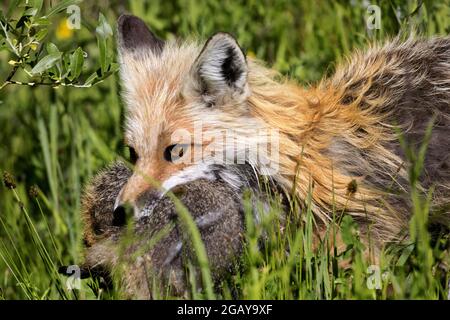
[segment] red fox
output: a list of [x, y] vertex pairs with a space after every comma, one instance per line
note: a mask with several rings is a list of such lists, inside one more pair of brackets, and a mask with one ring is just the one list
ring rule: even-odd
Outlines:
[[[409, 196], [408, 163], [399, 142], [398, 127], [407, 143], [418, 145], [423, 141], [427, 125], [433, 119], [434, 125], [427, 151], [419, 191], [434, 188], [431, 212], [440, 212], [448, 227], [450, 210], [450, 38], [393, 40], [383, 45], [374, 45], [363, 52], [357, 51], [330, 76], [313, 87], [304, 88], [274, 72], [255, 59], [246, 56], [236, 40], [228, 33], [216, 33], [204, 43], [197, 41], [164, 41], [156, 37], [139, 18], [123, 14], [118, 20], [118, 40], [123, 97], [126, 107], [125, 136], [135, 170], [117, 197], [115, 207], [119, 211], [124, 203], [132, 203], [137, 218], [151, 214], [143, 208], [148, 199], [161, 197], [163, 192], [181, 184], [200, 179], [213, 179], [225, 162], [218, 165], [215, 160], [232, 149], [232, 158], [240, 157], [253, 168], [255, 175], [266, 175], [289, 195], [293, 192], [300, 203], [306, 204], [308, 197], [319, 227], [323, 230], [333, 218], [333, 212], [350, 215], [362, 226], [370, 226], [370, 235], [377, 246], [400, 239], [408, 228], [411, 206]], [[275, 146], [276, 152], [256, 154], [253, 150]], [[238, 180], [231, 173], [224, 178], [232, 187]], [[224, 132], [232, 132], [231, 139], [219, 139]], [[162, 189], [154, 187], [147, 178], [161, 183]], [[267, 141], [271, 131], [277, 134], [276, 140]]]

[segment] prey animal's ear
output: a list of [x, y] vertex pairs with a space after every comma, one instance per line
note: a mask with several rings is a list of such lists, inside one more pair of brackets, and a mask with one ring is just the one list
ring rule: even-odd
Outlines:
[[235, 39], [230, 34], [224, 33], [217, 33], [208, 40], [197, 59], [193, 69], [199, 81], [201, 93], [204, 99], [211, 104], [219, 104], [224, 103], [230, 100], [237, 102], [244, 100], [248, 95], [249, 91], [247, 81], [248, 68], [245, 55]]
[[160, 39], [153, 34], [142, 20], [135, 16], [123, 14], [118, 18], [118, 41], [119, 53], [122, 55], [126, 53], [132, 53], [139, 50], [150, 51], [156, 54], [160, 54], [164, 47], [164, 41]]

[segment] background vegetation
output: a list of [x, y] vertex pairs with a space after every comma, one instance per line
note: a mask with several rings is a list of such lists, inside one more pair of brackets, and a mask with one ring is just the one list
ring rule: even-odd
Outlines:
[[[0, 5], [0, 170], [11, 173], [15, 179], [16, 189], [0, 186], [0, 298], [15, 299], [103, 298], [108, 296], [93, 293], [84, 280], [82, 290], [75, 294], [65, 289], [64, 280], [57, 275], [55, 267], [80, 261], [81, 236], [80, 213], [80, 197], [83, 185], [98, 169], [125, 152], [121, 130], [123, 107], [119, 98], [119, 86], [113, 36], [116, 18], [123, 12], [130, 12], [143, 18], [161, 38], [201, 36], [205, 38], [217, 31], [228, 31], [235, 35], [248, 53], [266, 61], [276, 69], [307, 86], [333, 71], [334, 65], [353, 49], [373, 40], [384, 39], [399, 32], [415, 29], [428, 36], [437, 34], [446, 35], [450, 32], [450, 0], [364, 1], [266, 0], [230, 1], [202, 0], [128, 0], [96, 1], [8, 0]], [[246, 271], [232, 279], [217, 293], [218, 297], [290, 299], [295, 298], [325, 299], [346, 298], [445, 298], [448, 293], [448, 273], [445, 269], [448, 258], [438, 244], [433, 247], [428, 244], [426, 230], [417, 230], [411, 242], [393, 252], [385, 254], [379, 265], [382, 283], [381, 289], [368, 288], [367, 282], [378, 271], [366, 268], [372, 263], [362, 258], [361, 247], [354, 224], [349, 218], [341, 222], [347, 250], [339, 255], [324, 244], [316, 253], [311, 250], [312, 217], [308, 211], [293, 233], [270, 230], [264, 251], [259, 251], [256, 244], [263, 229], [248, 225], [248, 243], [245, 257]], [[370, 3], [381, 6], [381, 30], [366, 30], [367, 7]], [[73, 4], [80, 6], [81, 29], [67, 29], [67, 7]], [[426, 202], [417, 201], [415, 219], [427, 219]], [[339, 267], [339, 262], [350, 257], [352, 262], [347, 268]], [[271, 220], [265, 224], [266, 228], [276, 225]], [[286, 243], [290, 249], [291, 255], [285, 255]]]

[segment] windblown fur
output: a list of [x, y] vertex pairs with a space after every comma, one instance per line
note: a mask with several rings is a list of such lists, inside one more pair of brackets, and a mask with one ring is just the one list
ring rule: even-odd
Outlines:
[[[450, 38], [439, 38], [427, 40], [416, 40], [411, 38], [403, 42], [396, 39], [381, 46], [375, 45], [363, 52], [356, 52], [343, 64], [339, 66], [332, 78], [323, 80], [317, 87], [303, 89], [292, 83], [275, 81], [264, 68], [254, 65], [254, 77], [252, 82], [252, 65], [250, 65], [250, 86], [253, 93], [248, 102], [250, 108], [268, 124], [282, 131], [280, 159], [282, 170], [275, 179], [287, 188], [291, 187], [295, 170], [298, 174], [295, 188], [300, 199], [305, 199], [311, 189], [314, 212], [325, 225], [331, 218], [332, 212], [344, 212], [353, 216], [363, 225], [371, 225], [372, 237], [380, 242], [398, 240], [407, 229], [411, 210], [408, 192], [407, 162], [400, 147], [396, 126], [400, 127], [408, 143], [417, 146], [422, 143], [426, 127], [435, 116], [434, 128], [425, 161], [425, 167], [421, 180], [424, 190], [434, 186], [434, 204], [444, 209], [448, 219], [450, 195], [449, 169], [450, 139]], [[356, 190], [350, 190], [351, 180], [356, 180]]]

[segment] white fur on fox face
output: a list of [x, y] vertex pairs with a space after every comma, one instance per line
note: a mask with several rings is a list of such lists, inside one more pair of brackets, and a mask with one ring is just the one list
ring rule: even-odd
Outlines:
[[189, 182], [200, 179], [214, 180], [216, 178], [213, 172], [212, 173], [211, 165], [203, 162], [190, 166], [178, 172], [167, 179], [162, 183], [163, 195], [168, 191], [176, 186]]

